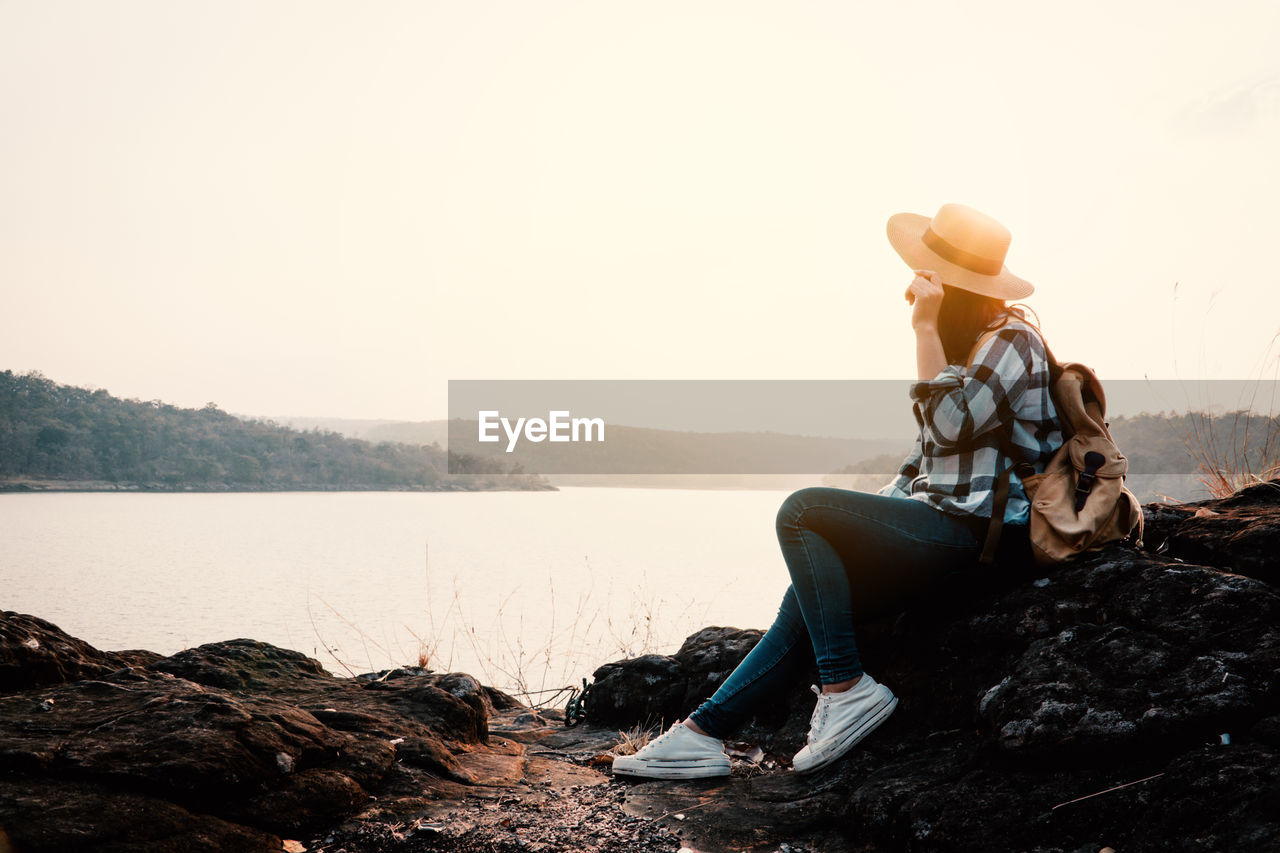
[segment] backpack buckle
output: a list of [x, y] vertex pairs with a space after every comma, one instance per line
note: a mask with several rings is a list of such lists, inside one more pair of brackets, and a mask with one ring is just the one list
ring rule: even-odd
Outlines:
[[1084, 507], [1095, 482], [1097, 472], [1105, 462], [1105, 458], [1102, 454], [1095, 451], [1090, 451], [1085, 454], [1085, 470], [1079, 475], [1075, 491], [1075, 510], [1078, 514]]

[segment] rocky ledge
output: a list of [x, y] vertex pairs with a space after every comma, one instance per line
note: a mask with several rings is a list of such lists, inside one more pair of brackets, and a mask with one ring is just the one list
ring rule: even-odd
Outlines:
[[1147, 551], [1118, 546], [1066, 568], [1006, 572], [952, 588], [892, 620], [860, 627], [859, 639], [867, 668], [902, 700], [895, 715], [847, 757], [809, 777], [788, 770], [789, 755], [802, 743], [813, 701], [805, 678], [793, 685], [742, 734], [732, 777], [694, 782], [623, 782], [607, 771], [622, 730], [661, 726], [685, 714], [714, 688], [760, 637], [758, 631], [709, 627], [689, 638], [677, 653], [605, 664], [594, 675], [587, 725], [565, 729], [558, 712], [533, 710], [465, 675], [402, 669], [345, 680], [298, 653], [247, 640], [214, 643], [172, 655], [99, 651], [30, 615], [0, 613], [0, 853], [63, 850], [351, 851], [1014, 850], [1075, 852], [1280, 849], [1280, 493], [1278, 480], [1218, 501], [1148, 508]]

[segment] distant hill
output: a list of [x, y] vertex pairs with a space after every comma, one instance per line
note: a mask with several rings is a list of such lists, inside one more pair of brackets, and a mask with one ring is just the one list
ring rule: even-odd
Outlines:
[[[1280, 475], [1280, 418], [1234, 412], [1210, 416], [1199, 412], [1167, 414], [1163, 412], [1110, 418], [1110, 432], [1129, 462], [1127, 485], [1144, 503], [1169, 499], [1180, 501], [1204, 500], [1212, 496], [1206, 481], [1214, 481], [1213, 469], [1240, 478], [1238, 484], [1249, 482], [1249, 472], [1264, 480]], [[903, 458], [889, 454], [848, 465], [823, 479], [828, 485], [873, 491], [889, 481]]]
[[363, 419], [328, 417], [283, 415], [257, 416], [240, 413], [231, 413], [236, 417], [245, 420], [262, 420], [303, 431], [318, 430], [324, 432], [335, 432], [350, 438], [358, 438], [375, 442], [383, 440], [390, 440], [371, 433], [379, 427], [399, 424], [403, 422], [386, 419]]
[[1179, 500], [1201, 500], [1212, 496], [1208, 484], [1228, 484], [1227, 491], [1257, 481], [1280, 477], [1280, 418], [1255, 413], [1229, 412], [1210, 416], [1200, 412], [1162, 413], [1115, 417], [1110, 420], [1110, 432], [1129, 461], [1129, 486], [1142, 501], [1151, 501], [1172, 498]]
[[[501, 446], [477, 443], [475, 420], [398, 422], [292, 417], [284, 419], [295, 426], [327, 423], [348, 436], [449, 448], [509, 465], [516, 459], [524, 470], [536, 471], [558, 485], [695, 488], [779, 488], [816, 482], [814, 476], [892, 449], [901, 459], [910, 443], [908, 439], [858, 439], [800, 436], [781, 433], [743, 432], [709, 433], [608, 425], [608, 441], [598, 445], [526, 444], [512, 457]], [[449, 430], [454, 429], [454, 441], [450, 443]]]
[[378, 425], [369, 429], [367, 437], [371, 440], [391, 441], [448, 447], [448, 420], [437, 420], [424, 422], [392, 422]]
[[[890, 480], [910, 447], [911, 435], [898, 440], [862, 440], [803, 437], [773, 433], [697, 433], [610, 426], [610, 441], [594, 448], [576, 445], [526, 447], [520, 457], [526, 469], [539, 471], [557, 485], [694, 488], [787, 488], [816, 483], [873, 491]], [[1144, 502], [1164, 499], [1199, 500], [1209, 496], [1196, 454], [1197, 447], [1228, 470], [1248, 470], [1264, 475], [1280, 454], [1280, 421], [1259, 414], [1162, 413], [1112, 417], [1111, 431], [1130, 463], [1129, 485]], [[406, 422], [297, 418], [289, 420], [295, 425], [333, 424], [334, 429], [368, 438], [448, 448], [449, 421]], [[458, 421], [453, 424], [469, 436], [462, 448], [505, 464], [502, 448], [474, 442], [475, 421]], [[594, 460], [584, 460], [584, 454], [595, 454]]]
[[[304, 416], [273, 416], [268, 419], [282, 425], [304, 430], [317, 429], [336, 432], [351, 438], [359, 438], [373, 442], [387, 441], [408, 444], [447, 447], [448, 421], [443, 419], [430, 421], [399, 421], [383, 419], [362, 419]], [[238, 415], [243, 418], [250, 419], [246, 416]]]
[[117, 398], [106, 392], [58, 384], [36, 372], [21, 374], [0, 371], [0, 489], [310, 490], [460, 490], [552, 488], [545, 479], [516, 470], [504, 461], [457, 454], [435, 447], [351, 439], [331, 431], [293, 429], [270, 421], [240, 419], [210, 404], [201, 409], [182, 409], [162, 402]]

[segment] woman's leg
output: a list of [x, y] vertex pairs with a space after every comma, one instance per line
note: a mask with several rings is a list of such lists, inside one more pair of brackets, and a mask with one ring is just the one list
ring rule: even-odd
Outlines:
[[804, 623], [816, 657], [821, 682], [827, 686], [855, 679], [863, 672], [855, 640], [853, 624], [895, 611], [951, 572], [971, 566], [982, 548], [977, 529], [984, 523], [947, 515], [921, 501], [832, 488], [809, 488], [795, 492], [783, 504], [777, 516], [777, 532]]
[[738, 665], [712, 696], [690, 715], [689, 720], [702, 732], [721, 740], [731, 738], [759, 708], [793, 680], [797, 670], [811, 668], [814, 657], [794, 589], [788, 586], [774, 622], [758, 643]]
[[792, 759], [795, 770], [808, 773], [836, 761], [891, 716], [898, 702], [891, 689], [864, 674], [854, 638], [854, 623], [896, 610], [952, 572], [972, 565], [980, 550], [976, 522], [949, 516], [920, 501], [828, 488], [810, 488], [792, 494], [779, 510], [777, 527], [779, 539], [816, 657], [821, 684], [806, 743]]
[[778, 537], [792, 580], [772, 627], [711, 698], [689, 716], [693, 723], [709, 734], [722, 739], [731, 736], [780, 685], [790, 683], [797, 668], [810, 666], [816, 656], [823, 685], [852, 681], [863, 674], [854, 636], [854, 624], [894, 611], [952, 571], [972, 565], [982, 544], [973, 531], [985, 521], [967, 522], [947, 515], [919, 501], [830, 488], [809, 488], [791, 494], [777, 514]]
[[633, 755], [617, 756], [613, 763], [613, 773], [650, 778], [685, 779], [728, 775], [732, 768], [721, 741], [733, 735], [764, 701], [789, 682], [795, 668], [812, 666], [812, 652], [793, 590], [788, 589], [773, 625], [709, 700], [704, 702], [685, 723], [676, 723]]
[[972, 529], [982, 521], [965, 523], [918, 501], [829, 488], [809, 488], [790, 495], [777, 515], [778, 538], [792, 579], [773, 625], [710, 699], [691, 714], [689, 719], [706, 734], [723, 739], [731, 737], [780, 686], [791, 683], [797, 669], [811, 666], [816, 656], [823, 685], [852, 681], [863, 674], [854, 636], [854, 623], [892, 612], [950, 572], [972, 564], [981, 547]]

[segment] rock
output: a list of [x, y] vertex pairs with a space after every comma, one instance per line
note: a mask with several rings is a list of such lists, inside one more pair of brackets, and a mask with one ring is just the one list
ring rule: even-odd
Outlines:
[[[456, 693], [460, 688], [463, 694], [478, 693], [488, 712], [514, 709], [523, 707], [519, 701], [505, 693], [490, 687], [480, 685], [469, 675], [453, 673], [441, 676], [438, 686]], [[402, 667], [394, 669], [356, 675], [354, 679], [365, 682], [378, 682], [393, 681], [404, 678], [416, 678], [433, 674], [432, 670], [419, 667]]]
[[483, 743], [488, 737], [487, 720], [492, 704], [491, 695], [503, 695], [484, 688], [468, 674], [428, 672], [382, 680], [365, 677], [344, 680], [327, 674], [318, 662], [299, 653], [256, 641], [242, 639], [208, 644], [173, 655], [149, 666], [150, 670], [174, 675], [210, 687], [241, 695], [271, 694], [308, 711], [330, 728], [369, 735], [385, 741], [398, 737], [436, 737], [462, 744]]
[[648, 655], [622, 662], [606, 664], [595, 671], [588, 702], [590, 718], [596, 722], [628, 727], [646, 719], [651, 724], [660, 721], [671, 721], [691, 710], [714, 690], [759, 640], [762, 631], [713, 627], [704, 629], [689, 637], [674, 656]]
[[100, 651], [78, 639], [67, 635], [51, 623], [33, 616], [3, 610], [0, 614], [0, 694], [28, 688], [105, 675], [128, 665], [149, 663], [161, 656], [149, 652], [134, 651], [113, 653]]
[[[272, 834], [205, 814], [194, 813], [161, 798], [133, 792], [109, 782], [92, 782], [83, 780], [14, 778], [6, 774], [0, 785], [0, 827], [8, 827], [16, 852], [33, 853], [92, 850], [187, 851], [194, 853], [278, 853], [281, 841]], [[4, 831], [0, 828], [0, 850], [4, 850]]]
[[[687, 811], [688, 836], [697, 849], [777, 843], [838, 832], [835, 849], [992, 849], [1061, 850], [1259, 850], [1280, 848], [1280, 592], [1271, 583], [1280, 561], [1280, 492], [1271, 483], [1184, 511], [1152, 506], [1146, 553], [1120, 545], [1068, 566], [962, 580], [898, 617], [858, 627], [865, 667], [900, 696], [896, 715], [844, 759], [807, 779], [755, 772], [713, 784], [639, 782], [627, 800], [639, 815], [685, 810], [696, 795], [707, 807]], [[620, 728], [669, 723], [688, 714], [747, 652], [760, 633], [715, 627], [695, 634], [677, 653], [609, 663], [598, 670], [588, 703], [592, 718]], [[805, 688], [816, 672], [798, 675], [742, 734], [775, 756], [788, 756], [802, 743], [814, 701]], [[1205, 558], [1203, 566], [1188, 562], [1193, 552]]]
[[[1135, 826], [1128, 843], [1135, 849], [1190, 853], [1203, 850], [1266, 851], [1280, 850], [1280, 833], [1276, 832], [1280, 814], [1280, 763], [1276, 749], [1256, 744], [1226, 748], [1205, 746], [1182, 754], [1165, 765], [1162, 776], [1152, 781], [1139, 802], [1141, 810], [1132, 816]], [[1152, 838], [1142, 840], [1141, 826], [1157, 827], [1160, 831]]]
[[[21, 693], [0, 697], [0, 752], [7, 768], [37, 783], [70, 777], [165, 801], [192, 813], [202, 813], [269, 832], [311, 829], [317, 819], [329, 820], [356, 812], [369, 798], [362, 785], [376, 785], [393, 761], [392, 749], [381, 742], [330, 729], [308, 713], [276, 698], [236, 697], [163, 674], [128, 669], [102, 679], [69, 683], [44, 692], [53, 700], [52, 710], [27, 723], [30, 697]], [[42, 808], [9, 827], [16, 844], [30, 843], [27, 833], [49, 820], [49, 812]]]
[[1009, 675], [985, 695], [979, 713], [1002, 750], [1041, 760], [1050, 752], [1062, 759], [1126, 751], [1167, 755], [1172, 748], [1193, 746], [1224, 732], [1247, 728], [1259, 720], [1280, 694], [1280, 594], [1261, 582], [1196, 566], [1166, 565], [1126, 554], [1116, 559], [1063, 571], [1058, 576], [1060, 589], [1092, 590], [1098, 605], [1080, 613], [1077, 623], [1032, 641], [1011, 667]]
[[1189, 563], [1196, 563], [1257, 578], [1273, 584], [1280, 583], [1280, 562], [1277, 558], [1277, 543], [1280, 537], [1280, 478], [1248, 487], [1225, 499], [1173, 505], [1149, 505], [1145, 511], [1147, 528], [1144, 536], [1147, 546]]
[[477, 781], [474, 776], [463, 768], [455, 757], [439, 740], [432, 738], [409, 738], [396, 745], [396, 752], [398, 760], [406, 764], [412, 765], [465, 784], [473, 784]]
[[209, 644], [165, 658], [147, 652], [103, 653], [35, 617], [6, 613], [0, 619], [0, 660], [7, 661], [7, 689], [0, 700], [0, 832], [7, 831], [17, 850], [145, 849], [280, 850], [280, 838], [316, 833], [368, 808], [374, 792], [396, 785], [425, 792], [442, 776], [451, 786], [485, 784], [492, 780], [463, 766], [458, 756], [482, 759], [489, 751], [510, 752], [506, 741], [490, 748], [487, 722], [491, 707], [515, 701], [463, 674], [408, 673], [384, 681], [335, 678], [305, 655], [248, 639]]
[[283, 682], [326, 683], [332, 678], [318, 662], [298, 652], [247, 639], [238, 639], [187, 649], [152, 663], [149, 667], [153, 671], [165, 673], [211, 687], [242, 691], [275, 689]]

